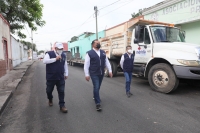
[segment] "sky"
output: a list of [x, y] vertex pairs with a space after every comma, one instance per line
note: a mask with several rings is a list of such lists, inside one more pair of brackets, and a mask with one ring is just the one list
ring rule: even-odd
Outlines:
[[[37, 50], [48, 50], [51, 48], [51, 44], [53, 44], [56, 42], [68, 42], [73, 36], [77, 36], [84, 32], [96, 32], [96, 27], [94, 11], [94, 6], [97, 6], [99, 10], [98, 15], [98, 32], [109, 28], [129, 20], [131, 18], [131, 14], [135, 12], [136, 13], [141, 9], [150, 7], [162, 1], [163, 0], [41, 0], [41, 4], [44, 6], [43, 11], [43, 18], [46, 22], [45, 26], [41, 27], [38, 27], [38, 30], [33, 32], [33, 41], [37, 46]], [[27, 25], [27, 28], [22, 32], [27, 35], [26, 41], [31, 41], [31, 32]]]

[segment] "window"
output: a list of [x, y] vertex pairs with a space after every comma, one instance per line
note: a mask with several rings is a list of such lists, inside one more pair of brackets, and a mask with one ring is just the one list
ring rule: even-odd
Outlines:
[[148, 29], [146, 27], [144, 30], [144, 44], [150, 44], [151, 43]]
[[139, 43], [150, 44], [151, 43], [148, 29], [143, 27], [141, 27], [139, 39]]
[[154, 42], [158, 43], [159, 42], [185, 42], [184, 34], [178, 29], [177, 28], [162, 26], [153, 26], [150, 28], [151, 30]]
[[144, 27], [141, 27], [140, 32], [139, 39], [139, 43], [143, 43], [144, 41]]

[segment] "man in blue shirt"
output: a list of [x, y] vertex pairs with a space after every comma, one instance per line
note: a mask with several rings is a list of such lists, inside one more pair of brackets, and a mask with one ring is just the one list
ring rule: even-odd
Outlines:
[[120, 62], [121, 67], [123, 70], [126, 82], [125, 89], [126, 89], [126, 93], [127, 97], [129, 97], [133, 94], [130, 92], [131, 81], [132, 79], [133, 65], [134, 61], [134, 57], [133, 53], [132, 48], [131, 46], [127, 46], [126, 49], [127, 52], [123, 55], [122, 56]]
[[59, 98], [59, 102], [60, 110], [61, 111], [64, 113], [67, 113], [68, 111], [66, 107], [65, 106], [64, 98], [65, 94], [65, 81], [68, 77], [68, 67], [66, 61], [66, 56], [63, 52], [63, 44], [61, 43], [56, 43], [55, 50], [56, 51], [51, 51], [47, 52], [44, 58], [43, 63], [46, 64], [46, 83], [47, 87], [46, 90], [47, 96], [49, 100], [49, 106], [53, 106], [53, 97], [52, 93], [54, 89], [55, 84], [56, 85], [58, 93]]
[[104, 70], [106, 66], [109, 71], [109, 76], [112, 77], [112, 71], [110, 63], [104, 51], [100, 49], [101, 46], [99, 41], [98, 40], [94, 40], [93, 42], [92, 40], [92, 45], [93, 49], [87, 52], [85, 59], [84, 67], [85, 77], [86, 80], [89, 81], [91, 76], [93, 87], [93, 95], [95, 102], [97, 111], [101, 111], [101, 101], [99, 93], [100, 88], [104, 75]]

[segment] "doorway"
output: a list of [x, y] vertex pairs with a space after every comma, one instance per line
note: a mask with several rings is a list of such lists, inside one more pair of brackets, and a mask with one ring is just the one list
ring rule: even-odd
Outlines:
[[6, 70], [8, 70], [9, 66], [8, 53], [7, 42], [8, 41], [4, 40], [3, 47], [4, 53], [4, 57], [6, 64]]

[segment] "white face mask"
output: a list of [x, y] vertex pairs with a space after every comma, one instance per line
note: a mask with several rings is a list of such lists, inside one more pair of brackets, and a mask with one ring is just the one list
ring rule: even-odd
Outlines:
[[57, 50], [57, 52], [60, 56], [62, 54], [63, 50]]
[[130, 49], [129, 48], [128, 53], [132, 54], [134, 52]]

